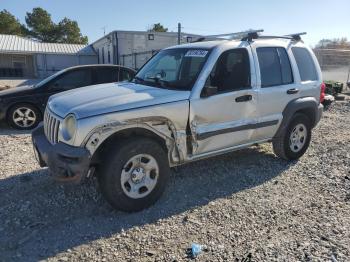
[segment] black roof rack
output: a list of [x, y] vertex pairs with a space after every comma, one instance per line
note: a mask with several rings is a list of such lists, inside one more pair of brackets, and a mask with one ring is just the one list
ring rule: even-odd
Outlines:
[[230, 33], [223, 34], [211, 35], [204, 36], [200, 38], [195, 42], [198, 42], [208, 40], [229, 40], [240, 39], [246, 37], [250, 34], [254, 34], [254, 35], [258, 36], [258, 33], [265, 31], [262, 29], [258, 29], [260, 30], [251, 30], [238, 32]]
[[258, 30], [251, 30], [239, 32], [223, 34], [211, 35], [209, 35], [201, 37], [196, 41], [194, 42], [199, 42], [207, 40], [232, 40], [239, 39], [242, 41], [247, 41], [251, 42], [255, 39], [274, 39], [272, 38], [288, 39], [296, 41], [301, 41], [301, 35], [305, 35], [307, 33], [305, 32], [297, 33], [279, 36], [260, 35], [259, 33], [264, 32], [263, 28]]
[[286, 35], [292, 37], [293, 40], [297, 41], [301, 41], [301, 37], [299, 36], [304, 35], [308, 34], [305, 32], [304, 32], [300, 32], [302, 33], [297, 33]]
[[252, 33], [250, 33], [245, 37], [240, 40], [245, 41], [251, 41], [254, 39], [270, 39], [277, 38], [284, 39], [288, 39], [296, 41], [301, 41], [301, 35], [306, 35], [306, 32], [300, 32], [302, 33], [297, 33], [280, 36], [276, 36], [260, 35]]

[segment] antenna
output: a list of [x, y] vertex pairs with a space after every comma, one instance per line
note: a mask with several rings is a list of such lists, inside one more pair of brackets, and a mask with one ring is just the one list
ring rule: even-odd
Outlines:
[[101, 29], [103, 30], [103, 34], [105, 35], [105, 31], [107, 26], [103, 26]]

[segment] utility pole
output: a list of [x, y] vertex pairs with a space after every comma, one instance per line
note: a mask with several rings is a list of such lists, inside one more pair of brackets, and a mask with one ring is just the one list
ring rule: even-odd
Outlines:
[[178, 23], [178, 46], [181, 42], [181, 23]]

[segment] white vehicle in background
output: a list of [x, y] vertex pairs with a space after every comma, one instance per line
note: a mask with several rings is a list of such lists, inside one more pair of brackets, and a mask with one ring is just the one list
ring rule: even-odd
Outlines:
[[319, 103], [324, 89], [319, 65], [311, 49], [302, 42], [299, 34], [284, 36], [260, 36], [257, 31], [224, 35], [230, 39], [204, 41], [172, 47], [162, 50], [144, 65], [131, 82], [96, 85], [55, 95], [50, 100], [46, 109], [43, 125], [36, 129], [32, 135], [37, 158], [41, 166], [48, 166], [55, 178], [61, 181], [77, 182], [96, 173], [103, 193], [109, 203], [116, 208], [127, 211], [136, 211], [147, 207], [155, 202], [163, 192], [169, 176], [170, 168], [190, 162], [247, 147], [259, 143], [272, 142], [275, 154], [284, 159], [291, 160], [300, 158], [309, 146], [312, 130], [321, 118], [323, 106]]

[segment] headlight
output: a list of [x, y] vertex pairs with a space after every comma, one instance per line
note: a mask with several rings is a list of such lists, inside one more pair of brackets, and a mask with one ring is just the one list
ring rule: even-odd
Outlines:
[[62, 129], [61, 128], [62, 133], [62, 137], [67, 141], [71, 140], [74, 136], [76, 131], [76, 119], [74, 115], [72, 114], [70, 114], [64, 119]]

